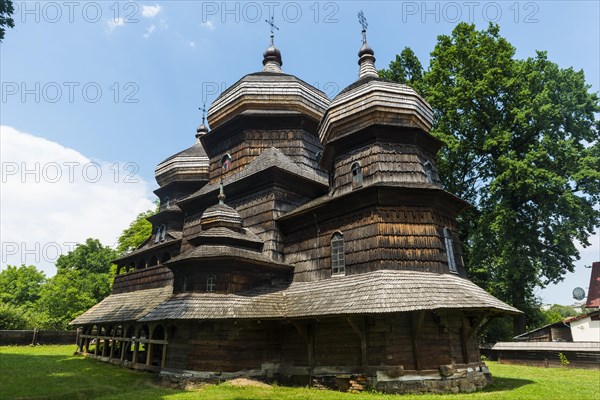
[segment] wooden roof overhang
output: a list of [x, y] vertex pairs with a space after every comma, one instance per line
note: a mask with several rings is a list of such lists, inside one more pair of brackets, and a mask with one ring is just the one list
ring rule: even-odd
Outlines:
[[154, 190], [153, 192], [156, 196], [160, 198], [171, 193], [178, 192], [187, 192], [189, 193], [198, 190], [208, 182], [208, 179], [199, 179], [197, 180], [175, 181], [170, 182], [165, 185]]
[[153, 245], [147, 246], [150, 242], [148, 239], [143, 246], [143, 247], [136, 249], [129, 253], [123, 256], [112, 261], [112, 263], [119, 264], [123, 265], [129, 262], [137, 260], [141, 255], [152, 254], [157, 250], [163, 250], [168, 248], [173, 247], [179, 250], [181, 242], [181, 238], [178, 238], [170, 240], [161, 242]]
[[319, 164], [326, 170], [330, 170], [337, 156], [339, 155], [379, 141], [382, 142], [415, 145], [434, 156], [444, 144], [441, 141], [422, 129], [415, 126], [407, 126], [401, 127], [395, 124], [374, 124], [354, 130], [337, 137], [326, 144]]
[[259, 287], [243, 292], [231, 294], [185, 293], [176, 294], [143, 317], [141, 321], [175, 320], [180, 319], [298, 319], [407, 312], [430, 311], [438, 313], [454, 312], [458, 311], [470, 315], [481, 313], [491, 316], [502, 314], [522, 314], [519, 310], [497, 299], [468, 280], [454, 275], [411, 271], [382, 270], [366, 273], [308, 282], [295, 282], [291, 284]]
[[320, 218], [327, 219], [344, 216], [367, 207], [382, 206], [399, 206], [430, 207], [453, 217], [468, 207], [468, 203], [446, 191], [430, 184], [374, 184], [337, 196], [323, 196], [279, 217], [277, 221], [283, 233], [313, 224], [315, 214]]
[[164, 208], [156, 213], [146, 218], [146, 220], [150, 222], [154, 225], [160, 224], [174, 219], [180, 217], [182, 213], [181, 209], [175, 205], [171, 205], [168, 207]]
[[227, 228], [219, 227], [215, 227], [199, 233], [195, 235], [188, 237], [187, 241], [193, 245], [198, 246], [206, 244], [221, 245], [239, 247], [250, 249], [256, 251], [262, 251], [264, 242], [256, 235], [246, 228], [245, 227], [241, 233]]
[[317, 129], [319, 121], [307, 115], [297, 111], [279, 111], [275, 110], [267, 111], [248, 110], [239, 114], [215, 128], [201, 138], [201, 141], [209, 157], [222, 156], [215, 149], [220, 148], [219, 144], [236, 136], [242, 134], [247, 130], [261, 130], [266, 131], [290, 129], [301, 129], [317, 137]]
[[[250, 193], [254, 193], [274, 186], [286, 189], [312, 198], [320, 196], [327, 192], [329, 186], [324, 182], [320, 182], [311, 177], [301, 174], [300, 171], [296, 172], [292, 172], [284, 165], [278, 165], [274, 164], [252, 174], [244, 174], [245, 170], [238, 174], [229, 176], [224, 179], [225, 192], [228, 200], [245, 196]], [[213, 205], [219, 192], [219, 185], [216, 184], [210, 185], [210, 183], [194, 194], [182, 200], [178, 203], [179, 207], [186, 213], [192, 212], [196, 209], [203, 208]], [[250, 169], [251, 163], [245, 168]]]
[[245, 265], [249, 268], [253, 268], [258, 267], [262, 270], [278, 271], [287, 272], [293, 270], [293, 266], [270, 259], [263, 254], [252, 250], [231, 246], [210, 244], [212, 245], [202, 245], [192, 249], [177, 256], [166, 262], [165, 265], [174, 270], [180, 267], [190, 266], [201, 267], [201, 263], [206, 263], [207, 266], [219, 262], [228, 262], [240, 267]]

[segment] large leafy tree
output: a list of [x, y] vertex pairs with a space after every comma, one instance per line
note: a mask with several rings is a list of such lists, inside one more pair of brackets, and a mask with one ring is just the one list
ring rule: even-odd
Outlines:
[[40, 296], [40, 290], [46, 279], [44, 272], [40, 271], [33, 265], [27, 266], [23, 265], [19, 267], [8, 265], [5, 269], [0, 272], [0, 302], [11, 304], [18, 306], [30, 306], [37, 301]]
[[108, 273], [111, 268], [111, 262], [117, 258], [117, 252], [109, 247], [103, 245], [98, 239], [88, 238], [84, 244], [78, 244], [75, 249], [69, 252], [65, 255], [62, 255], [57, 259], [56, 266], [59, 273], [72, 270], [79, 270], [91, 273]]
[[[536, 56], [523, 60], [515, 59], [515, 48], [500, 35], [498, 26], [490, 24], [487, 30], [477, 31], [473, 25], [462, 23], [456, 26], [451, 35], [440, 35], [431, 57], [429, 68], [413, 84], [433, 107], [435, 122], [432, 133], [447, 145], [438, 153], [438, 169], [447, 189], [470, 202], [474, 207], [459, 220], [459, 227], [465, 249], [465, 262], [471, 278], [500, 298], [527, 312], [535, 305], [534, 288], [561, 281], [566, 272], [572, 272], [579, 253], [573, 242], [578, 241], [587, 246], [589, 237], [600, 223], [600, 211], [595, 207], [600, 201], [600, 124], [594, 116], [600, 109], [597, 93], [590, 93], [583, 71], [575, 71], [571, 68], [563, 69], [549, 60], [545, 52], [537, 52]], [[409, 83], [413, 76], [418, 77], [419, 66], [407, 56], [402, 56], [389, 66], [394, 71], [383, 71], [382, 76]], [[526, 329], [522, 319], [515, 324], [515, 334]]]
[[57, 274], [48, 280], [41, 290], [39, 299], [36, 304], [37, 315], [36, 320], [37, 326], [48, 329], [66, 329], [70, 321], [110, 294], [113, 276], [115, 269], [112, 262], [118, 255], [116, 251], [104, 245], [97, 239], [88, 238], [85, 243], [77, 245], [73, 250], [59, 257], [56, 263]]
[[10, 0], [0, 0], [0, 43], [4, 39], [5, 31], [6, 27], [13, 28], [14, 26], [14, 21], [12, 17], [14, 10], [13, 2]]
[[147, 210], [147, 211], [139, 214], [134, 221], [132, 221], [128, 228], [124, 230], [118, 240], [118, 244], [117, 251], [122, 254], [135, 249], [147, 239], [151, 236], [152, 230], [152, 224], [146, 219], [155, 214], [157, 210]]

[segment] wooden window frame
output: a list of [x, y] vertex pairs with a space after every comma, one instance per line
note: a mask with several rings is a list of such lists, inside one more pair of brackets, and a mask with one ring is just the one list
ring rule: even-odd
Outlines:
[[345, 275], [346, 271], [345, 256], [345, 245], [344, 236], [342, 232], [337, 231], [332, 234], [331, 239], [331, 261], [332, 275]]
[[445, 248], [446, 250], [449, 269], [451, 273], [458, 274], [458, 270], [455, 257], [454, 250], [453, 240], [451, 231], [448, 227], [444, 227], [443, 232]]

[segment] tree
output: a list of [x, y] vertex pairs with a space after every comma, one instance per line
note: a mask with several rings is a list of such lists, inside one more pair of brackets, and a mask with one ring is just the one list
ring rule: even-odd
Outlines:
[[103, 246], [98, 239], [88, 238], [84, 244], [78, 244], [75, 249], [64, 255], [59, 256], [56, 263], [58, 273], [71, 270], [80, 270], [95, 273], [109, 273], [112, 261], [118, 257], [118, 253], [114, 250], [107, 246]]
[[[561, 281], [566, 272], [572, 272], [579, 253], [574, 244], [575, 239], [588, 247], [588, 238], [600, 223], [600, 212], [593, 207], [600, 202], [600, 124], [593, 115], [600, 110], [598, 95], [588, 92], [583, 71], [561, 68], [547, 59], [546, 53], [538, 52], [535, 57], [524, 60], [514, 59], [515, 49], [508, 41], [500, 36], [498, 26], [491, 23], [487, 30], [477, 31], [473, 25], [459, 23], [450, 36], [441, 35], [431, 55], [430, 66], [416, 86], [434, 109], [434, 128], [431, 132], [447, 145], [438, 153], [438, 169], [446, 189], [471, 203], [474, 207], [459, 219], [459, 231], [463, 242], [466, 268], [471, 278], [496, 296], [533, 316], [535, 307], [534, 288]], [[525, 330], [525, 320], [515, 320], [515, 335]]]
[[117, 251], [122, 254], [135, 249], [152, 235], [152, 224], [146, 219], [155, 214], [157, 210], [147, 210], [147, 211], [139, 214], [134, 221], [132, 221], [128, 228], [123, 231], [118, 240], [118, 244]]
[[13, 304], [5, 303], [0, 301], [0, 330], [20, 330], [27, 329], [28, 321], [26, 315], [26, 311], [19, 307]]
[[579, 315], [581, 313], [572, 307], [555, 304], [548, 308], [549, 309], [542, 311], [546, 319], [546, 324], [549, 324], [562, 321], [567, 318]]
[[4, 39], [5, 31], [6, 27], [14, 28], [14, 21], [12, 17], [11, 17], [14, 12], [14, 8], [13, 4], [11, 0], [0, 0], [0, 43]]
[[44, 272], [40, 271], [34, 266], [28, 266], [22, 265], [20, 267], [9, 265], [4, 270], [0, 272], [0, 302], [11, 304], [17, 306], [23, 306], [28, 307], [34, 304], [40, 296], [40, 290], [46, 279]]
[[49, 280], [47, 284], [42, 288], [41, 296], [37, 304], [38, 317], [37, 322], [37, 328], [52, 329], [68, 329], [68, 323], [109, 295], [111, 290], [112, 278], [108, 273], [95, 273], [82, 270], [63, 270]]
[[84, 244], [77, 245], [75, 249], [59, 257], [56, 263], [57, 269], [57, 274], [48, 280], [41, 290], [39, 299], [36, 304], [36, 315], [32, 316], [36, 327], [47, 329], [67, 329], [69, 322], [103, 299], [110, 294], [115, 269], [112, 262], [118, 255], [116, 251], [104, 245], [97, 239], [88, 238]]
[[400, 55], [396, 55], [396, 59], [389, 64], [389, 69], [383, 69], [378, 71], [381, 77], [395, 82], [407, 84], [411, 86], [417, 91], [421, 91], [421, 87], [423, 78], [423, 68], [421, 63], [410, 47], [405, 47], [402, 51]]

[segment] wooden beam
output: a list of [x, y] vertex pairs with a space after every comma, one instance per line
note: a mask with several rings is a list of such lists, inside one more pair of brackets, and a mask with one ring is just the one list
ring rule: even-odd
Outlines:
[[420, 360], [419, 337], [420, 332], [424, 318], [424, 311], [418, 311], [412, 313], [411, 323], [412, 327], [411, 332], [412, 330], [412, 339], [415, 367], [416, 370], [421, 370]]
[[346, 318], [349, 324], [352, 328], [355, 334], [359, 337], [361, 346], [361, 365], [365, 368], [367, 365], [367, 352], [366, 329], [366, 321], [365, 317], [361, 318], [360, 323], [355, 322], [351, 317], [347, 316]]
[[294, 321], [290, 321], [291, 323], [297, 330], [304, 340], [307, 345], [309, 343], [308, 328], [309, 327], [301, 325]]
[[468, 346], [468, 334], [467, 327], [465, 327], [464, 321], [465, 317], [463, 315], [462, 320], [462, 325], [460, 329], [460, 335], [463, 361], [465, 364], [469, 363], [470, 357]]

